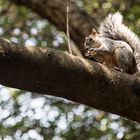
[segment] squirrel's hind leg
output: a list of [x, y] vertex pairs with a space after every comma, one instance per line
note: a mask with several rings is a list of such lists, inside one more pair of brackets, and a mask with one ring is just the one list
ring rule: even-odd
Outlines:
[[132, 72], [134, 68], [133, 69], [134, 63], [133, 65], [134, 61], [133, 63], [134, 58], [134, 54], [126, 48], [124, 47], [117, 47], [119, 48], [115, 49], [114, 55], [115, 55], [117, 66], [118, 68], [127, 73], [132, 73]]

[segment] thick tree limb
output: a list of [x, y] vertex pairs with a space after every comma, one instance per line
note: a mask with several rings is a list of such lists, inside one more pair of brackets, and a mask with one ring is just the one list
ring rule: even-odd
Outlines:
[[[47, 19], [57, 27], [58, 29], [63, 31], [66, 32], [66, 0], [11, 0], [11, 2], [15, 2], [16, 4], [25, 6], [33, 10], [37, 13], [42, 17]], [[92, 27], [95, 27], [96, 29], [97, 25], [96, 20], [95, 20], [90, 16], [82, 9], [77, 6], [76, 6], [74, 2], [70, 2], [70, 35], [72, 40], [81, 48], [83, 47], [84, 37], [90, 34], [88, 33], [91, 32]]]
[[26, 47], [20, 47], [17, 45], [13, 45], [2, 39], [0, 39], [0, 84], [33, 92], [35, 92], [46, 95], [47, 94], [62, 97], [74, 101], [85, 104], [89, 106], [109, 112], [123, 116], [135, 121], [140, 122], [140, 97], [134, 93], [140, 93], [140, 81], [134, 76], [119, 72], [109, 69], [101, 64], [94, 62], [86, 60], [82, 58], [69, 55], [62, 52], [49, 49], [42, 48]]

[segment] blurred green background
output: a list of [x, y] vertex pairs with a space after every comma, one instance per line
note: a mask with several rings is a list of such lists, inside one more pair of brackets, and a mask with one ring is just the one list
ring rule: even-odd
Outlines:
[[[101, 111], [79, 104], [74, 103], [60, 98], [48, 96], [41, 96], [36, 93], [32, 93], [2, 86], [0, 86], [0, 140], [140, 140], [140, 124], [131, 121], [118, 116]], [[11, 3], [7, 0], [0, 0], [0, 36], [8, 39], [16, 43], [24, 44], [25, 46], [44, 47], [53, 47], [64, 51], [67, 50], [66, 46], [66, 38], [64, 33], [60, 31], [47, 21], [43, 19], [28, 9], [24, 7], [19, 7]], [[80, 7], [84, 9], [92, 16], [97, 17], [98, 24], [108, 13], [117, 11], [121, 11], [125, 18], [125, 23], [140, 37], [140, 6], [137, 0], [129, 0], [131, 1], [123, 0], [76, 0], [75, 3]]]

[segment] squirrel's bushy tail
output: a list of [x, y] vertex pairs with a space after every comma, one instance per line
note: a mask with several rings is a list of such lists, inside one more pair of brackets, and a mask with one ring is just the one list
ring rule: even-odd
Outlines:
[[136, 60], [136, 63], [140, 65], [140, 41], [136, 34], [133, 32], [126, 26], [122, 23], [123, 19], [122, 15], [118, 12], [117, 12], [113, 14], [109, 14], [103, 21], [100, 25], [99, 30], [99, 32], [102, 36], [116, 40], [120, 40], [124, 41], [129, 44], [133, 51], [134, 51], [134, 55]]

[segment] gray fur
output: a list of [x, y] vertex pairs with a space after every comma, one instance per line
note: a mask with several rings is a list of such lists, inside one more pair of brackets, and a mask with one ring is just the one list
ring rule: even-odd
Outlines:
[[136, 60], [137, 66], [137, 67], [140, 71], [140, 41], [136, 34], [133, 32], [126, 26], [122, 23], [123, 19], [122, 15], [118, 12], [117, 12], [113, 14], [109, 14], [100, 25], [99, 30], [100, 35], [107, 38], [111, 38], [111, 39], [123, 41], [129, 44], [132, 49], [134, 53], [134, 56]]

